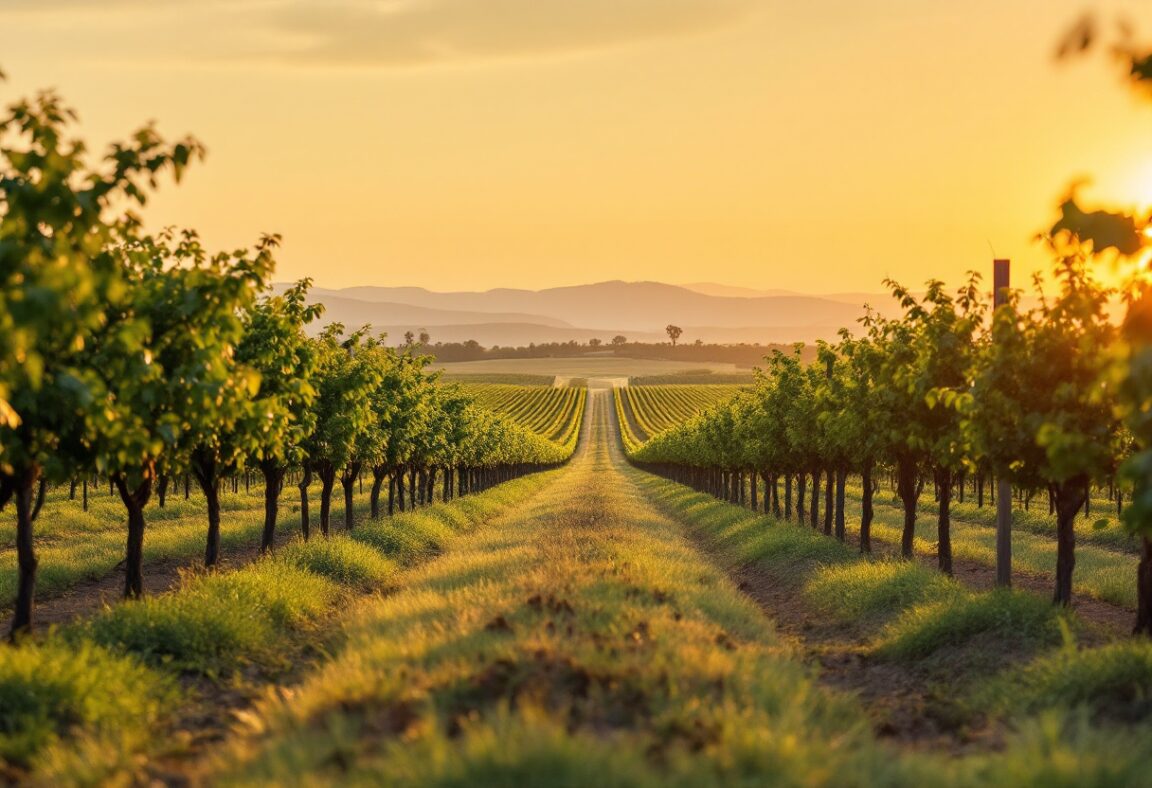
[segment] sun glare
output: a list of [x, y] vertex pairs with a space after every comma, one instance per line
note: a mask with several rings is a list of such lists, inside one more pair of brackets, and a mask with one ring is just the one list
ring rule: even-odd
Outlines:
[[1147, 214], [1152, 212], [1152, 155], [1133, 165], [1121, 165], [1120, 174], [1115, 180], [1114, 188], [1108, 188], [1112, 185], [1102, 181], [1092, 185], [1091, 190], [1099, 197], [1122, 208], [1135, 210], [1138, 214]]

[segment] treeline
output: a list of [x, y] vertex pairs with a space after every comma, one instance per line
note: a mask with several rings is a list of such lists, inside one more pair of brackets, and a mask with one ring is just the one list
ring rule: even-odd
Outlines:
[[570, 451], [477, 406], [455, 387], [439, 386], [425, 368], [430, 358], [384, 345], [383, 338], [333, 325], [313, 339], [304, 330], [321, 312], [307, 303], [307, 280], [278, 296], [268, 294], [278, 236], [267, 236], [253, 249], [209, 254], [194, 231], [146, 233], [133, 209], [143, 205], [165, 172], [179, 180], [188, 165], [204, 155], [195, 139], [168, 144], [149, 126], [111, 149], [97, 166], [89, 167], [83, 143], [71, 141], [74, 116], [51, 92], [12, 106], [0, 122], [0, 452], [0, 508], [15, 506], [18, 581], [12, 635], [31, 629], [37, 562], [33, 528], [49, 485], [98, 478], [113, 485], [126, 513], [125, 596], [142, 595], [146, 505], [175, 478], [193, 478], [207, 498], [205, 565], [220, 561], [220, 485], [227, 479], [257, 468], [266, 482], [263, 551], [273, 547], [280, 497], [288, 471], [298, 474], [302, 534], [311, 535], [310, 487], [319, 482], [319, 530], [329, 534], [331, 500], [338, 483], [343, 491], [345, 527], [352, 528], [353, 488], [362, 474], [372, 474], [372, 516], [379, 516], [381, 488], [388, 482], [389, 509], [433, 501], [466, 494], [566, 458]]
[[[859, 547], [869, 553], [874, 491], [880, 478], [890, 478], [903, 509], [902, 555], [910, 559], [921, 496], [926, 485], [935, 492], [939, 569], [951, 574], [950, 509], [954, 494], [970, 481], [981, 497], [987, 481], [1006, 478], [1023, 496], [1045, 491], [1056, 519], [1055, 603], [1066, 606], [1071, 600], [1075, 553], [1074, 517], [1088, 506], [1090, 487], [1107, 483], [1120, 501], [1119, 482], [1137, 483], [1135, 501], [1125, 512], [1127, 524], [1144, 539], [1139, 574], [1137, 631], [1152, 635], [1152, 529], [1139, 512], [1147, 455], [1132, 437], [1149, 418], [1141, 394], [1127, 389], [1123, 338], [1147, 310], [1135, 307], [1125, 327], [1114, 326], [1105, 314], [1110, 292], [1091, 277], [1079, 245], [1063, 245], [1055, 270], [1058, 292], [1051, 297], [1039, 292], [1038, 306], [1026, 309], [1015, 292], [990, 315], [976, 274], [954, 295], [934, 280], [920, 299], [894, 282], [887, 282], [904, 311], [900, 320], [865, 315], [860, 338], [843, 331], [839, 344], [820, 344], [816, 361], [805, 364], [797, 353], [773, 352], [754, 388], [674, 429], [656, 436], [632, 454], [637, 463], [703, 491], [741, 502], [750, 494], [752, 504], [785, 519], [797, 518], [845, 540], [845, 482], [850, 473], [862, 477]], [[1127, 294], [1136, 306], [1142, 302], [1143, 288]], [[760, 481], [764, 483], [763, 504], [756, 501]]]
[[[674, 346], [670, 343], [652, 343], [630, 342], [619, 336], [620, 342], [593, 340], [591, 344], [574, 341], [535, 344], [519, 347], [484, 347], [474, 340], [458, 343], [439, 342], [425, 345], [423, 349], [441, 363], [487, 360], [527, 358], [556, 358], [579, 357], [594, 353], [625, 358], [698, 362], [730, 363], [750, 368], [761, 363], [765, 355], [774, 351], [790, 349], [789, 345], [767, 344], [691, 344]], [[803, 351], [805, 358], [815, 357], [815, 346], [808, 346]]]

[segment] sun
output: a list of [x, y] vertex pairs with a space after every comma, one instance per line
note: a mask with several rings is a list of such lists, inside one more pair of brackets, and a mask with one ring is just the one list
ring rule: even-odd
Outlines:
[[1132, 210], [1138, 215], [1148, 216], [1152, 211], [1152, 157], [1148, 157], [1136, 163], [1123, 165], [1115, 178], [1109, 179], [1111, 183], [1102, 182], [1093, 185], [1092, 190], [1109, 203], [1127, 210]]

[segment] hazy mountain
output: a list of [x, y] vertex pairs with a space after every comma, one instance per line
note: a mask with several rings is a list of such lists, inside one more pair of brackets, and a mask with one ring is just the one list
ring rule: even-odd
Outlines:
[[[518, 347], [536, 344], [576, 341], [585, 344], [591, 339], [600, 339], [606, 346], [616, 334], [623, 334], [629, 341], [651, 343], [669, 341], [663, 331], [640, 331], [567, 328], [525, 323], [491, 323], [444, 325], [421, 323], [373, 323], [374, 331], [387, 333], [390, 344], [399, 344], [407, 331], [417, 334], [422, 330], [428, 331], [432, 344], [439, 342], [452, 343], [473, 340], [484, 346]], [[685, 326], [681, 343], [703, 342], [721, 344], [789, 344], [797, 341], [810, 343], [820, 339], [835, 340], [838, 328], [833, 326], [775, 327], [701, 327]], [[322, 326], [317, 324], [312, 333], [317, 333]]]
[[486, 323], [530, 324], [546, 327], [571, 328], [565, 321], [543, 315], [440, 309], [398, 302], [370, 301], [345, 297], [334, 291], [315, 289], [311, 293], [311, 300], [325, 305], [324, 323], [339, 322], [348, 327], [358, 327], [365, 324], [377, 326], [389, 324], [402, 324], [419, 328], [431, 325], [470, 325]]
[[712, 282], [699, 282], [678, 285], [684, 288], [701, 294], [722, 297], [744, 297], [748, 298], [756, 297], [791, 296], [804, 295], [796, 291], [780, 289], [758, 289], [728, 285]]
[[790, 296], [805, 296], [852, 304], [859, 306], [868, 304], [874, 307], [885, 308], [893, 301], [889, 293], [881, 292], [852, 292], [809, 294], [784, 289], [758, 289], [726, 285], [712, 282], [701, 282], [680, 285], [685, 288], [702, 294], [723, 297], [743, 297], [748, 298]]
[[634, 341], [666, 341], [664, 326], [673, 322], [685, 330], [681, 342], [735, 343], [785, 343], [835, 339], [839, 327], [855, 327], [866, 301], [892, 310], [894, 305], [877, 294], [847, 293], [816, 297], [782, 290], [760, 291], [711, 283], [677, 286], [660, 283], [615, 281], [534, 291], [502, 288], [481, 292], [438, 292], [416, 287], [355, 287], [336, 290], [315, 288], [311, 297], [327, 306], [322, 323], [339, 322], [350, 328], [368, 324], [398, 340], [408, 331], [428, 330], [434, 342], [457, 342], [472, 339], [486, 346], [575, 341], [598, 338], [606, 342], [619, 333]]
[[[862, 300], [801, 295], [781, 295], [746, 297], [709, 295], [682, 287], [654, 282], [630, 282], [614, 281], [536, 291], [501, 288], [482, 292], [436, 292], [420, 288], [358, 287], [332, 291], [318, 290], [314, 293], [322, 300], [340, 298], [366, 302], [400, 304], [454, 312], [488, 313], [492, 322], [515, 322], [619, 331], [661, 332], [669, 322], [682, 326], [707, 326], [722, 328], [772, 327], [777, 328], [821, 328], [853, 325], [862, 312]], [[480, 322], [472, 318], [466, 321], [454, 318], [432, 322], [443, 325]], [[547, 317], [509, 320], [508, 314]], [[386, 324], [407, 322], [391, 318]]]

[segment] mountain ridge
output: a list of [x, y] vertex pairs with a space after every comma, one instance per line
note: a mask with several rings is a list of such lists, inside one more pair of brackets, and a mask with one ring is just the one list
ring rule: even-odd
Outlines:
[[[421, 287], [357, 286], [337, 289], [313, 288], [312, 300], [326, 304], [324, 323], [339, 322], [349, 326], [370, 325], [388, 333], [425, 330], [439, 332], [441, 341], [464, 341], [458, 337], [474, 338], [484, 344], [521, 344], [601, 338], [605, 342], [618, 333], [643, 341], [662, 341], [665, 326], [675, 323], [684, 329], [682, 340], [737, 344], [746, 343], [814, 342], [818, 339], [833, 339], [839, 327], [853, 327], [863, 312], [867, 294], [819, 296], [779, 291], [777, 295], [713, 295], [662, 282], [614, 280], [542, 289], [494, 288], [483, 291], [435, 291]], [[715, 285], [719, 292], [742, 292], [746, 289]]]

